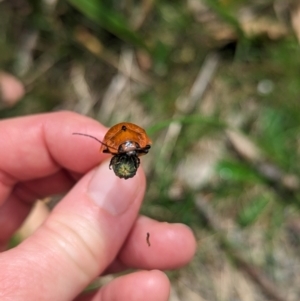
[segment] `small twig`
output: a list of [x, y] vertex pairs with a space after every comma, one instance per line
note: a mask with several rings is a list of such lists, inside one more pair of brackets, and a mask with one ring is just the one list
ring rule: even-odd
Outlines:
[[147, 232], [146, 240], [149, 247], [151, 246], [150, 241], [150, 233]]
[[140, 29], [146, 20], [152, 9], [154, 5], [155, 0], [144, 0], [142, 3], [142, 7], [140, 13], [139, 13], [137, 18], [134, 23], [133, 28], [136, 31]]
[[75, 93], [77, 94], [77, 103], [75, 107], [75, 111], [82, 114], [87, 115], [88, 115], [91, 110], [96, 102], [95, 98], [91, 95], [90, 89], [85, 79], [84, 73], [85, 73], [84, 67], [77, 64], [76, 64], [72, 66], [71, 73], [71, 81], [73, 85]]
[[[188, 95], [179, 97], [176, 102], [177, 110], [173, 116], [173, 118], [178, 118], [184, 115], [188, 115], [192, 113], [197, 105], [201, 100], [215, 73], [219, 64], [220, 58], [219, 53], [211, 53], [207, 55], [207, 56], [192, 86]], [[172, 153], [182, 129], [182, 122], [175, 121], [170, 123], [165, 136], [160, 153], [160, 157], [165, 161], [172, 155]]]
[[22, 77], [23, 82], [27, 93], [28, 92], [33, 88], [33, 87], [36, 83], [36, 81], [50, 70], [58, 61], [62, 59], [62, 56], [58, 57], [55, 57], [55, 53], [51, 52], [53, 51], [49, 51], [45, 53], [35, 62], [35, 63]]
[[300, 180], [298, 176], [294, 174], [290, 174], [281, 169], [274, 163], [269, 160], [268, 159], [254, 142], [251, 141], [248, 137], [237, 130], [229, 129], [226, 132], [227, 137], [233, 149], [240, 158], [250, 164], [274, 191], [278, 196], [279, 194], [279, 199], [284, 200], [285, 203], [288, 202], [299, 207], [300, 207], [300, 201], [298, 195], [300, 188]]
[[121, 73], [128, 77], [132, 80], [136, 82], [144, 84], [150, 87], [151, 81], [141, 70], [137, 68], [133, 68], [129, 74], [120, 62], [118, 57], [110, 51], [106, 49], [100, 40], [95, 36], [89, 32], [83, 27], [78, 27], [74, 34], [74, 38], [76, 42], [80, 44], [85, 48], [92, 53], [97, 57], [103, 61], [116, 69]]

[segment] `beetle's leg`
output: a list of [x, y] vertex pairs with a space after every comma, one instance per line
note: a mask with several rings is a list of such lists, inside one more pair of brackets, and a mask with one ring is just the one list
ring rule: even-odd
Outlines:
[[137, 169], [139, 167], [140, 163], [140, 159], [137, 157], [136, 156], [137, 160]]
[[111, 170], [113, 163], [113, 161], [114, 157], [112, 157], [110, 161], [109, 168]]
[[134, 164], [134, 165], [137, 170], [140, 164], [140, 160], [137, 156], [133, 156]]
[[147, 145], [143, 148], [141, 148], [137, 149], [137, 153], [142, 154], [146, 154], [150, 151], [148, 150], [152, 147], [149, 145]]

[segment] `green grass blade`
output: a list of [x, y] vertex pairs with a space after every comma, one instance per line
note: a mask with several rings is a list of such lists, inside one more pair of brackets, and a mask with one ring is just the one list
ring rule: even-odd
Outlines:
[[239, 224], [243, 227], [249, 226], [250, 225], [254, 223], [265, 210], [266, 206], [268, 205], [269, 201], [266, 197], [262, 196], [254, 200], [246, 207], [241, 211], [239, 215], [237, 220]]
[[99, 0], [68, 0], [68, 2], [88, 18], [94, 22], [98, 24], [121, 39], [134, 45], [140, 47], [147, 49], [147, 48], [142, 38], [137, 35], [134, 31], [130, 29], [126, 20], [123, 16], [115, 12], [106, 6]]

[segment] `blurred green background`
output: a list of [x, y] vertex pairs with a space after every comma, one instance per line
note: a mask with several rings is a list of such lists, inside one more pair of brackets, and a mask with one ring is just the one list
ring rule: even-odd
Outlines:
[[300, 123], [300, 61], [299, 50], [300, 28], [300, 6], [297, 1], [244, 0], [133, 1], [67, 0], [1, 0], [0, 5], [0, 69], [18, 77], [25, 85], [26, 95], [15, 105], [1, 104], [0, 118], [5, 118], [49, 111], [70, 110], [90, 116], [107, 126], [123, 121], [131, 121], [145, 128], [153, 141], [153, 148], [142, 160], [148, 179], [148, 188], [142, 213], [163, 221], [187, 223], [194, 230], [199, 246], [194, 261], [183, 270], [168, 272], [172, 282], [171, 301], [230, 300], [300, 300], [300, 183], [299, 179]]

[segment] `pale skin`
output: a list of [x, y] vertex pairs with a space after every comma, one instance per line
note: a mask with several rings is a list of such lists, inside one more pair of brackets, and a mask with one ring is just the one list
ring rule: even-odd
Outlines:
[[[67, 193], [40, 228], [31, 236], [13, 249], [0, 253], [0, 301], [10, 300], [75, 301], [116, 301], [120, 300], [135, 301], [168, 301], [170, 284], [163, 270], [174, 269], [184, 266], [192, 259], [196, 246], [194, 236], [186, 225], [162, 223], [140, 215], [139, 210], [144, 197], [146, 186], [146, 180], [141, 166], [134, 178], [126, 180], [117, 178], [109, 167], [110, 156], [99, 152], [100, 146], [92, 139], [72, 135], [73, 132], [85, 133], [102, 139], [108, 129], [92, 119], [71, 112], [59, 112], [4, 120], [0, 122], [1, 147], [0, 152], [0, 248], [4, 251], [10, 238], [19, 227], [30, 211], [36, 199], [53, 194]], [[118, 277], [93, 293], [81, 294], [87, 285], [100, 275], [127, 270], [133, 268], [140, 270]], [[150, 234], [150, 248], [147, 242], [147, 233]]]

